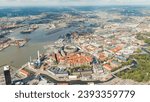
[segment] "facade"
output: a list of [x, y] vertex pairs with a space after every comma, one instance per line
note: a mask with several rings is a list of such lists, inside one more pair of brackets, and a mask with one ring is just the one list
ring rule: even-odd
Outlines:
[[69, 75], [67, 71], [68, 70], [66, 70], [62, 68], [56, 67], [51, 67], [53, 68], [49, 68], [47, 71], [53, 75], [57, 76], [58, 77], [65, 77]]
[[9, 66], [4, 66], [4, 71], [5, 81], [6, 85], [11, 85], [11, 79], [10, 70]]

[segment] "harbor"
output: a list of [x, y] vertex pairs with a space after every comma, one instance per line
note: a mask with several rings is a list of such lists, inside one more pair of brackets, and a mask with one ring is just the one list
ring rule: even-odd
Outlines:
[[1, 51], [9, 47], [10, 46], [15, 46], [19, 48], [24, 46], [28, 41], [28, 39], [13, 39], [7, 38], [3, 40], [1, 38], [0, 47], [0, 51]]
[[[7, 64], [9, 64], [17, 67], [18, 68], [25, 64], [27, 60], [28, 60], [30, 56], [34, 58], [36, 57], [36, 54], [34, 54], [38, 51], [36, 50], [40, 50], [40, 52], [44, 52], [45, 51], [44, 46], [50, 43], [52, 43], [57, 40], [60, 36], [61, 35], [65, 34], [71, 31], [74, 31], [75, 28], [67, 28], [60, 31], [58, 31], [52, 34], [48, 35], [47, 34], [49, 31], [46, 30], [47, 25], [39, 25], [39, 28], [30, 34], [21, 34], [22, 28], [15, 29], [11, 34], [7, 36], [7, 37], [15, 39], [27, 39], [25, 38], [31, 39], [26, 43], [26, 45], [24, 41], [20, 43], [19, 42], [20, 47], [21, 48], [19, 48], [15, 46], [10, 46], [10, 44], [3, 46], [3, 51], [0, 51], [0, 65]], [[17, 41], [17, 43], [15, 42], [17, 45], [18, 43]]]

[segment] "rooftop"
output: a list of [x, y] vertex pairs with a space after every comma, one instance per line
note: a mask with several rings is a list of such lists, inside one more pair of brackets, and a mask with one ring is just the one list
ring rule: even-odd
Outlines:
[[104, 64], [103, 67], [108, 70], [111, 71], [113, 68], [108, 64]]

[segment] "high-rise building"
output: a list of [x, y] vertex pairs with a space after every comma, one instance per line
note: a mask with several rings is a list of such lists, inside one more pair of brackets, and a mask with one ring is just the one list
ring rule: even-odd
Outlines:
[[10, 68], [9, 66], [4, 66], [4, 71], [5, 81], [6, 85], [11, 85], [11, 81]]

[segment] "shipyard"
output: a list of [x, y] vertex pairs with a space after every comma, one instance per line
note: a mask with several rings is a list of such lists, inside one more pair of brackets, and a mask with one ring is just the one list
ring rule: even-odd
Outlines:
[[[64, 85], [85, 84], [89, 85], [94, 84], [124, 84], [126, 83], [131, 84], [150, 84], [149, 74], [150, 72], [147, 67], [143, 70], [141, 66], [146, 61], [147, 66], [149, 66], [150, 57], [150, 14], [149, 10], [145, 11], [141, 11], [133, 13], [126, 8], [122, 8], [121, 11], [115, 11], [111, 13], [109, 12], [114, 9], [110, 7], [105, 11], [100, 10], [90, 11], [87, 12], [83, 10], [79, 11], [73, 10], [79, 8], [75, 8], [68, 13], [62, 10], [62, 13], [51, 12], [49, 13], [42, 13], [37, 15], [33, 15], [13, 17], [4, 17], [0, 18], [0, 56], [9, 54], [8, 48], [12, 46], [18, 46], [14, 50], [19, 52], [14, 54], [19, 58], [16, 60], [13, 59], [14, 56], [5, 58], [5, 63], [1, 62], [1, 73], [3, 73], [3, 69], [8, 69], [8, 72], [14, 74], [9, 75], [12, 81], [8, 80], [7, 84], [18, 85]], [[0, 82], [5, 85], [4, 79], [6, 80], [8, 78], [2, 74], [0, 76]], [[19, 62], [19, 65], [15, 65], [16, 62]], [[137, 14], [140, 12], [145, 12], [142, 14]], [[23, 58], [25, 60], [20, 63], [20, 62]], [[22, 52], [23, 49], [26, 52]], [[133, 76], [134, 71], [136, 73]], [[144, 70], [148, 71], [146, 72]]]

